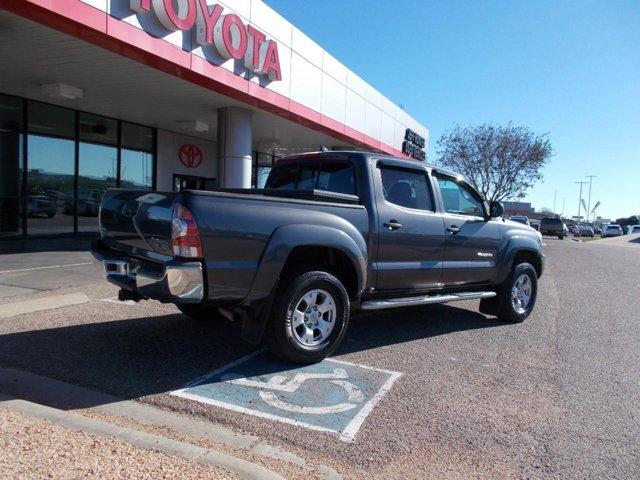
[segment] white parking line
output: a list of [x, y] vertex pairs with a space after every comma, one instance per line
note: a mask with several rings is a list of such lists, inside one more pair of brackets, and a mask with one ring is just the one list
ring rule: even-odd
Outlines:
[[114, 303], [122, 305], [133, 306], [138, 305], [138, 302], [131, 300], [122, 301], [117, 298], [118, 297], [115, 297], [111, 298], [105, 298], [100, 301]]
[[92, 265], [94, 262], [85, 262], [83, 263], [79, 263], [59, 265], [39, 267], [28, 268], [11, 270], [0, 271], [0, 274], [12, 273], [39, 270], [58, 268], [67, 267], [77, 266]]
[[3, 304], [0, 313], [0, 318], [8, 318], [19, 315], [41, 311], [55, 309], [68, 306], [86, 303], [90, 301], [89, 297], [85, 294], [81, 292], [39, 298], [32, 300], [28, 300], [19, 302]]

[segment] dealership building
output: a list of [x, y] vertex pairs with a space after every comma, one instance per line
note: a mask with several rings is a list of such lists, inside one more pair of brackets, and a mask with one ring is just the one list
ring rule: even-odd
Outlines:
[[[0, 239], [97, 232], [96, 213], [103, 190], [113, 187], [162, 190], [262, 187], [274, 160], [287, 154], [328, 149], [366, 150], [424, 160], [429, 131], [261, 0], [0, 0]], [[399, 70], [406, 65], [390, 65]]]

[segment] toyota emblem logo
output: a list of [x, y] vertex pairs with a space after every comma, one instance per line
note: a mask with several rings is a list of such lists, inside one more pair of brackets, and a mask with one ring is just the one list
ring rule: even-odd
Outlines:
[[178, 157], [181, 163], [188, 168], [196, 168], [202, 163], [203, 159], [203, 154], [200, 148], [194, 145], [190, 144], [186, 144], [179, 148]]

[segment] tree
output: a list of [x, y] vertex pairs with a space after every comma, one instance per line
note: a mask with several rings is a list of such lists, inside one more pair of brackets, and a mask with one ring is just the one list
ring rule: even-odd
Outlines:
[[489, 201], [500, 201], [514, 197], [522, 198], [527, 190], [542, 178], [542, 169], [554, 153], [547, 134], [536, 136], [529, 128], [510, 125], [503, 126], [484, 124], [479, 126], [462, 128], [458, 126], [444, 133], [437, 143], [436, 152], [439, 164], [461, 174]]
[[623, 227], [629, 225], [635, 225], [640, 223], [640, 219], [635, 215], [628, 217], [624, 217], [616, 219], [615, 223]]

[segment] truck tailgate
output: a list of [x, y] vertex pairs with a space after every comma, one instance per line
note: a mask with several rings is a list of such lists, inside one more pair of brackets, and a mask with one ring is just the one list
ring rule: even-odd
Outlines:
[[133, 190], [122, 190], [114, 189], [106, 192], [102, 201], [100, 216], [101, 231], [104, 242], [110, 247], [142, 256], [154, 257], [153, 253], [173, 256], [171, 241], [173, 208], [180, 194], [175, 192], [145, 192]]

